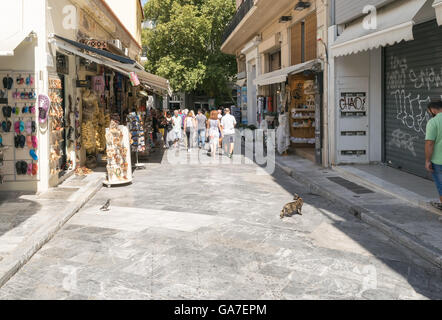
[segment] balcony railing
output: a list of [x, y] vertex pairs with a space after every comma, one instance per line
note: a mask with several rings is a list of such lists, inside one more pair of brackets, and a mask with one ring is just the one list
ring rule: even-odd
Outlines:
[[254, 4], [254, 0], [245, 0], [238, 9], [235, 15], [229, 24], [226, 28], [223, 35], [222, 42], [224, 43], [227, 39], [233, 32], [245, 16], [250, 10], [253, 6]]

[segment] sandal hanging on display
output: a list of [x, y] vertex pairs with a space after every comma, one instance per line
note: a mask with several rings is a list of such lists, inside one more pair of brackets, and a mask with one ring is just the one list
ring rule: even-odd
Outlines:
[[33, 164], [29, 163], [27, 169], [27, 175], [32, 175], [32, 165]]
[[24, 148], [24, 147], [26, 143], [26, 137], [24, 135], [20, 135], [19, 138], [19, 140], [20, 148]]
[[32, 140], [31, 136], [26, 136], [26, 145], [30, 148], [32, 148]]
[[27, 173], [28, 165], [26, 161], [22, 161], [22, 174], [25, 175]]
[[20, 134], [20, 125], [19, 121], [16, 121], [14, 124], [14, 129], [17, 134]]
[[15, 165], [16, 169], [16, 173], [19, 175], [21, 175], [21, 163], [19, 160], [18, 163], [17, 161]]
[[38, 170], [38, 166], [35, 162], [32, 166], [32, 174], [33, 176], [37, 175]]
[[38, 157], [34, 149], [31, 149], [29, 153], [32, 158], [34, 161], [38, 161]]
[[32, 143], [32, 147], [35, 149], [37, 149], [38, 145], [37, 137], [36, 136], [32, 136], [31, 139]]
[[19, 127], [20, 133], [23, 133], [25, 130], [25, 123], [23, 121], [19, 121]]
[[29, 136], [32, 132], [32, 123], [30, 120], [26, 122], [26, 132]]

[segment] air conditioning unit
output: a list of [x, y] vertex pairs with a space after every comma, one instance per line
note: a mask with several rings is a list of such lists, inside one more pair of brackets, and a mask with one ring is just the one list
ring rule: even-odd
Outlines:
[[124, 48], [124, 54], [127, 56], [129, 56], [129, 49], [128, 48]]
[[110, 42], [116, 47], [121, 50], [123, 50], [122, 42], [118, 39], [115, 39]]

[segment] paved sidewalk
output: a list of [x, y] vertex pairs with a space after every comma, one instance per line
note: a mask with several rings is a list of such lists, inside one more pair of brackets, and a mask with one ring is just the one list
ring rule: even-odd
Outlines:
[[[276, 164], [291, 176], [308, 187], [314, 192], [332, 201], [340, 203], [365, 222], [381, 231], [394, 241], [400, 243], [442, 269], [442, 221], [436, 214], [393, 195], [392, 191], [384, 192], [374, 188], [355, 176], [346, 175], [335, 170], [322, 168], [305, 159], [295, 156], [282, 157], [276, 155]], [[348, 181], [343, 183], [351, 187], [347, 182], [352, 182], [368, 189], [373, 193], [357, 193], [367, 191], [357, 187], [353, 192], [344, 186], [337, 183], [335, 178], [342, 178]]]
[[94, 173], [87, 176], [72, 176], [59, 186], [39, 195], [17, 192], [1, 192], [0, 197], [0, 287], [11, 277], [49, 240], [101, 187], [104, 177], [103, 173]]
[[418, 177], [414, 175], [383, 165], [343, 165], [341, 166], [334, 166], [333, 169], [339, 173], [360, 180], [369, 187], [389, 194], [413, 205], [442, 216], [442, 211], [435, 208], [429, 203], [432, 201], [439, 201], [439, 196], [433, 181]]
[[[173, 162], [177, 150], [170, 150], [160, 159], [161, 153], [155, 155], [157, 161], [146, 164], [146, 169], [135, 171], [133, 184], [123, 187], [103, 188], [39, 250], [25, 266], [0, 289], [0, 300], [67, 299], [71, 300], [116, 299], [194, 300], [199, 299], [223, 300], [238, 299], [254, 300], [315, 299], [442, 299], [442, 270], [393, 242], [379, 231], [349, 214], [343, 206], [308, 192], [307, 188], [278, 168], [270, 175], [253, 163], [237, 163], [225, 156], [226, 163], [194, 163], [189, 160], [199, 152], [181, 149], [178, 163]], [[303, 215], [280, 219], [279, 212], [296, 191], [304, 197]], [[110, 210], [104, 213], [98, 209], [111, 198]]]

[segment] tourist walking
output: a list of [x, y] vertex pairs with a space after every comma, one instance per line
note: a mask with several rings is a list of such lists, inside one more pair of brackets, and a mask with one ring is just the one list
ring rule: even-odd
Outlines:
[[189, 153], [191, 148], [192, 147], [192, 143], [191, 143], [193, 135], [196, 130], [197, 126], [193, 111], [189, 111], [185, 119], [184, 124], [184, 132], [187, 138], [187, 149]]
[[181, 128], [182, 123], [182, 119], [179, 115], [178, 109], [174, 111], [174, 115], [172, 118], [173, 129], [172, 132], [173, 144], [176, 149], [178, 147], [178, 143], [182, 138], [182, 126]]
[[210, 115], [210, 119], [207, 124], [208, 134], [208, 135], [210, 139], [210, 151], [209, 155], [213, 157], [215, 157], [217, 151], [218, 143], [219, 145], [219, 140], [222, 135], [223, 134], [220, 134], [221, 130], [220, 121], [218, 118], [218, 112], [215, 110], [213, 110]]
[[164, 128], [164, 142], [165, 144], [164, 146], [167, 150], [170, 146], [170, 142], [172, 142], [173, 136], [173, 122], [171, 114], [168, 110], [166, 113], [166, 114], [165, 118], [163, 122]]
[[[230, 114], [230, 110], [229, 108], [225, 108], [224, 110], [225, 114], [222, 118], [221, 121], [221, 125], [223, 136], [223, 144], [226, 153], [229, 158], [232, 158], [233, 153], [234, 149], [235, 131], [235, 127], [237, 123], [235, 117]], [[230, 145], [230, 151], [229, 149], [228, 151], [229, 147]]]
[[205, 147], [206, 132], [207, 120], [206, 116], [203, 113], [201, 109], [199, 111], [198, 109], [198, 114], [196, 117], [197, 122], [198, 126], [197, 136], [198, 142], [198, 146], [200, 149]]
[[440, 197], [439, 202], [431, 202], [432, 205], [438, 209], [442, 210], [442, 101], [436, 101], [429, 104], [427, 109], [432, 118], [428, 122], [426, 127], [425, 150], [426, 161], [425, 168], [432, 174]]

